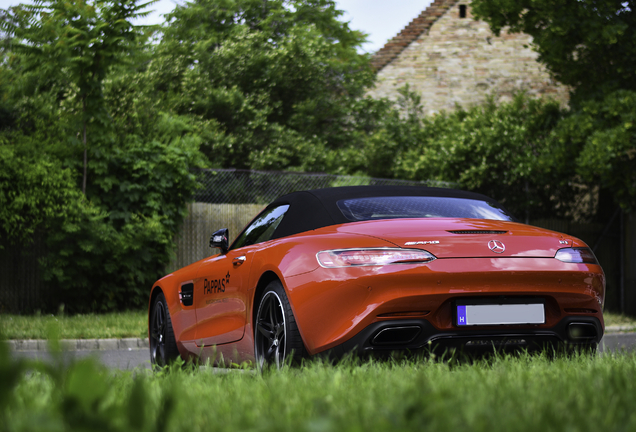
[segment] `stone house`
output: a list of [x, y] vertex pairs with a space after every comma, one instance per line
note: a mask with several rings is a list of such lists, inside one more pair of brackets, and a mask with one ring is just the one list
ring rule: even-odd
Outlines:
[[372, 63], [377, 72], [377, 85], [368, 94], [374, 97], [397, 98], [397, 89], [407, 84], [422, 97], [425, 113], [430, 114], [444, 110], [453, 110], [457, 104], [467, 108], [481, 103], [491, 95], [497, 101], [510, 100], [514, 92], [523, 91], [534, 97], [550, 97], [565, 105], [568, 101], [568, 88], [552, 79], [543, 65], [536, 61], [538, 54], [530, 48], [531, 36], [523, 34], [510, 34], [502, 31], [498, 38], [491, 32], [487, 23], [475, 20], [471, 13], [470, 0], [436, 0], [373, 56]]

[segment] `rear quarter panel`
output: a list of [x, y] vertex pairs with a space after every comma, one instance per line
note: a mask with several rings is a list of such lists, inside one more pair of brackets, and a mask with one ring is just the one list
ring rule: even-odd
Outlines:
[[[345, 277], [341, 280], [334, 274], [322, 273], [316, 257], [317, 253], [323, 250], [361, 247], [362, 248], [395, 247], [393, 243], [377, 238], [356, 234], [339, 233], [334, 230], [324, 230], [320, 233], [311, 232], [268, 242], [255, 254], [250, 281], [250, 289], [256, 288], [261, 275], [269, 271], [277, 274], [285, 289], [300, 332], [308, 348], [314, 345], [313, 341], [315, 330], [322, 328], [322, 319], [329, 320], [337, 316], [336, 320], [346, 319], [361, 307], [365, 297], [366, 287], [362, 284]], [[359, 287], [358, 292], [352, 294], [350, 290], [341, 290], [340, 294], [332, 292], [342, 283], [353, 284]], [[249, 315], [253, 321], [254, 310], [258, 305], [253, 304]], [[312, 312], [308, 313], [307, 306], [309, 301]], [[249, 297], [254, 299], [254, 292]]]

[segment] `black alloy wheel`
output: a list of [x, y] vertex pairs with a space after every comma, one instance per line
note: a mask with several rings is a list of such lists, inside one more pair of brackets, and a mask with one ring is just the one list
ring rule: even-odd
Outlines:
[[262, 370], [266, 366], [275, 366], [280, 369], [288, 359], [295, 363], [305, 355], [304, 346], [286, 295], [280, 281], [273, 281], [267, 287], [260, 301], [255, 323], [255, 357], [258, 368]]
[[154, 300], [149, 323], [150, 327], [150, 357], [152, 365], [162, 367], [168, 364], [178, 358], [179, 354], [176, 343], [169, 313], [167, 306], [165, 297], [163, 293], [159, 293]]

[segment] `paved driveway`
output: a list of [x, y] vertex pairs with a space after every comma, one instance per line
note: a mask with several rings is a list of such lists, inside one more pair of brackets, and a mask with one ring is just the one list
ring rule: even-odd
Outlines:
[[[97, 359], [106, 366], [113, 369], [130, 370], [137, 368], [150, 369], [149, 352], [148, 348], [127, 348], [129, 349], [107, 350], [87, 350], [65, 351], [62, 354], [65, 361], [84, 358], [91, 356]], [[53, 358], [46, 350], [31, 350], [29, 351], [13, 351], [14, 357], [49, 361]]]
[[602, 352], [618, 352], [616, 351], [634, 352], [636, 349], [636, 332], [629, 333], [611, 333], [605, 334], [601, 342], [601, 345], [599, 351]]

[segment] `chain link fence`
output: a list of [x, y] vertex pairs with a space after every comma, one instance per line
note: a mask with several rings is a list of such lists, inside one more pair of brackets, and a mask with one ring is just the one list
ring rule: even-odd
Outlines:
[[176, 240], [177, 249], [175, 258], [167, 270], [172, 271], [209, 256], [218, 250], [209, 248], [209, 239], [212, 233], [221, 228], [229, 228], [231, 243], [245, 226], [269, 203], [281, 196], [292, 192], [340, 186], [379, 185], [427, 186], [436, 187], [452, 187], [456, 185], [447, 182], [429, 181], [424, 182], [374, 178], [358, 176], [347, 176], [316, 173], [281, 172], [226, 169], [207, 169], [196, 171], [200, 186], [195, 193], [193, 202], [187, 205], [188, 215]]
[[423, 186], [449, 188], [458, 187], [454, 183], [435, 181], [415, 181], [375, 178], [360, 176], [350, 176], [314, 173], [263, 171], [226, 169], [206, 169], [197, 171], [200, 188], [195, 192], [194, 201], [215, 204], [267, 204], [282, 195], [297, 191], [342, 186], [379, 185]]

